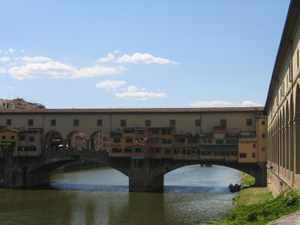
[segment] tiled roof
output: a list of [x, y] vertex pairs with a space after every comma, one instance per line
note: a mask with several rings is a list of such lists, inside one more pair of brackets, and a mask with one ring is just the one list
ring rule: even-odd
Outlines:
[[226, 113], [233, 112], [258, 112], [263, 113], [263, 107], [219, 107], [217, 108], [72, 108], [50, 109], [40, 109], [18, 110], [20, 109], [12, 110], [0, 110], [0, 114], [66, 114], [70, 114], [68, 113], [75, 114], [90, 114], [103, 113], [107, 114], [116, 113], [205, 113], [222, 112]]

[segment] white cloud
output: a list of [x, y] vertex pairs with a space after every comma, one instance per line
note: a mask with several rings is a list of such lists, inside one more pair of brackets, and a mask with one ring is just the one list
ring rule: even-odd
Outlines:
[[56, 61], [51, 61], [47, 61], [43, 63], [42, 62], [38, 63], [29, 63], [24, 65], [11, 67], [8, 71], [10, 75], [17, 79], [21, 80], [23, 79], [45, 77], [58, 79], [61, 78], [67, 79], [73, 78], [94, 77], [119, 74], [124, 70], [122, 68], [106, 67], [102, 67], [98, 66], [94, 67], [89, 67], [77, 68], [73, 66]]
[[[108, 76], [120, 74], [127, 70], [123, 66], [112, 64], [110, 65], [96, 64], [86, 67], [80, 67], [52, 58], [45, 56], [30, 56], [22, 54], [21, 51], [10, 48], [1, 52], [4, 53], [0, 55], [0, 64], [1, 66], [0, 75], [7, 75], [19, 80], [38, 78], [65, 79], [72, 79], [93, 77]], [[99, 62], [115, 63], [118, 64], [131, 63], [138, 64], [142, 63], [147, 64], [169, 64], [174, 62], [168, 59], [154, 56], [148, 53], [143, 53], [121, 54], [117, 52], [109, 53], [106, 57], [100, 59]], [[141, 89], [138, 91], [141, 95], [148, 92]], [[119, 85], [121, 84], [116, 82], [109, 87], [113, 89], [113, 85]], [[150, 92], [149, 96], [154, 93]], [[110, 85], [107, 82], [106, 85]], [[100, 87], [102, 87], [99, 83]]]
[[6, 70], [5, 69], [0, 67], [0, 75], [3, 74], [7, 73], [6, 72]]
[[128, 86], [126, 90], [123, 90], [119, 92], [115, 93], [115, 95], [117, 98], [128, 99], [141, 100], [158, 99], [167, 97], [166, 93], [158, 91], [147, 91], [147, 90], [143, 88], [139, 88], [135, 86], [131, 85], [132, 86]]
[[236, 103], [225, 101], [213, 100], [215, 101], [197, 101], [189, 105], [192, 107], [209, 107], [207, 108], [214, 107], [254, 107], [261, 106], [261, 104], [251, 101], [244, 101], [240, 103]]
[[166, 58], [158, 57], [152, 55], [148, 53], [139, 53], [139, 52], [128, 54], [121, 54], [117, 52], [112, 52], [114, 53], [109, 53], [104, 57], [101, 58], [96, 62], [101, 63], [110, 63], [129, 64], [172, 64], [176, 63], [171, 60]]
[[96, 84], [96, 87], [99, 88], [106, 89], [104, 90], [111, 91], [116, 90], [126, 85], [127, 83], [126, 81], [120, 80], [104, 80], [106, 81], [101, 81]]
[[133, 85], [128, 85], [128, 82], [123, 80], [103, 80], [105, 81], [101, 81], [96, 84], [96, 87], [99, 88], [103, 89], [112, 93], [115, 97], [123, 99], [141, 100], [156, 99], [163, 98], [167, 97], [167, 94], [163, 92], [159, 91], [149, 91], [144, 88], [139, 88]]
[[75, 69], [75, 73], [73, 74], [72, 78], [76, 78], [91, 77], [97, 77], [104, 76], [115, 75], [120, 74], [126, 70], [125, 68], [121, 67], [109, 67], [99, 66], [96, 66], [92, 67], [85, 67], [77, 69]]
[[8, 53], [13, 54], [17, 51], [16, 50], [12, 48], [9, 48], [8, 51]]
[[71, 79], [89, 77], [93, 77], [106, 76], [119, 74], [125, 71], [125, 68], [121, 67], [114, 66], [114, 67], [96, 65], [89, 67], [76, 67], [45, 56], [2, 56], [0, 59], [0, 63], [2, 66], [0, 73], [5, 75], [9, 75], [16, 79], [20, 80], [34, 78], [51, 78], [60, 79], [58, 78]]
[[6, 56], [2, 56], [4, 57], [0, 57], [0, 63], [7, 63], [11, 61], [11, 58]]
[[47, 62], [52, 61], [52, 59], [48, 57], [40, 56], [28, 57], [30, 56], [26, 56], [22, 57], [17, 59], [19, 59], [25, 63], [43, 63]]

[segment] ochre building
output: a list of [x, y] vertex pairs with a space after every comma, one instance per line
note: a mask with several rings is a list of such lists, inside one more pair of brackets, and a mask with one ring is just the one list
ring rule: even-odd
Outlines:
[[293, 0], [290, 5], [277, 56], [268, 93], [265, 109], [267, 115], [268, 133], [268, 185], [276, 194], [283, 190], [288, 186], [293, 187], [300, 188], [300, 81], [299, 77], [300, 67], [300, 1]]

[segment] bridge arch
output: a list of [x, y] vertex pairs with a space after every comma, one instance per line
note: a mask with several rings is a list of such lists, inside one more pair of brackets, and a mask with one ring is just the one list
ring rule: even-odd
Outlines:
[[295, 170], [294, 166], [295, 158], [295, 148], [294, 139], [295, 141], [294, 134], [294, 101], [293, 94], [292, 92], [290, 99], [290, 109], [289, 114], [290, 112], [289, 119], [290, 135], [290, 146], [291, 152], [290, 163], [291, 171], [294, 172]]
[[296, 141], [296, 173], [299, 174], [300, 174], [300, 90], [299, 83], [296, 88], [296, 92], [295, 109], [295, 121], [296, 133], [295, 137]]
[[148, 192], [163, 192], [164, 186], [164, 175], [170, 172], [185, 166], [197, 165], [202, 164], [208, 163], [211, 165], [216, 165], [223, 166], [238, 170], [247, 173], [255, 178], [255, 185], [259, 187], [265, 187], [267, 182], [267, 171], [265, 163], [260, 164], [254, 163], [244, 163], [232, 162], [222, 163], [221, 161], [199, 162], [198, 160], [194, 161], [183, 161], [166, 160], [162, 161], [145, 161], [140, 163], [142, 164], [135, 168], [132, 168], [129, 175], [129, 190], [132, 192], [141, 192], [139, 191]]
[[282, 140], [282, 168], [286, 168], [285, 160], [286, 158], [286, 148], [285, 135], [286, 137], [285, 128], [285, 122], [286, 118], [285, 113], [285, 108], [283, 104], [282, 113], [282, 126], [281, 128], [282, 132], [281, 130]]
[[[239, 184], [241, 180], [243, 174], [247, 174], [255, 179], [255, 174], [251, 171], [238, 168], [226, 165], [226, 166], [218, 164], [212, 164], [214, 165], [206, 164], [192, 163], [192, 164], [180, 166], [171, 170], [166, 172], [164, 175], [165, 186], [169, 184], [169, 181], [175, 185], [177, 180], [184, 180], [188, 177], [191, 172], [197, 181], [197, 174], [199, 174], [199, 180], [195, 183], [192, 180], [193, 185], [200, 186], [209, 186], [212, 188], [216, 187], [220, 185], [224, 186], [225, 185], [227, 186], [231, 184]], [[189, 184], [179, 182], [183, 185], [189, 186]], [[173, 174], [176, 174], [176, 179], [174, 180]]]
[[285, 132], [286, 148], [286, 168], [289, 169], [290, 169], [290, 156], [291, 158], [290, 151], [291, 153], [290, 148], [290, 139], [289, 141], [290, 136], [289, 121], [290, 120], [289, 117], [290, 116], [289, 109], [289, 105], [288, 101], [287, 101], [285, 109], [286, 113], [285, 128]]
[[71, 131], [67, 136], [66, 143], [67, 141], [67, 148], [71, 150], [80, 151], [85, 151], [89, 149], [89, 139], [88, 135], [84, 132], [79, 130], [73, 130], [75, 131]]
[[55, 151], [61, 149], [62, 149], [66, 146], [65, 145], [63, 137], [60, 132], [59, 132], [55, 130], [51, 130], [47, 132], [44, 139], [45, 139], [45, 142], [44, 147], [45, 151], [49, 152], [50, 151]]
[[[264, 169], [264, 165], [260, 166], [256, 164], [250, 164], [232, 163], [228, 164], [217, 162], [212, 163], [212, 165], [222, 166], [240, 171], [250, 175], [259, 180], [257, 180], [259, 183], [260, 178], [259, 177], [264, 175], [262, 169]], [[175, 170], [186, 166], [197, 165], [201, 165], [201, 163], [197, 162], [192, 162], [188, 163], [184, 163], [174, 164], [173, 166], [169, 166], [164, 172], [164, 175], [170, 172]]]
[[24, 180], [27, 180], [27, 184], [22, 184], [25, 186], [49, 186], [50, 182], [50, 176], [58, 169], [67, 166], [76, 164], [76, 166], [85, 165], [89, 163], [94, 164], [99, 164], [99, 167], [109, 167], [119, 172], [128, 177], [129, 175], [129, 168], [130, 164], [129, 161], [120, 161], [122, 162], [114, 161], [110, 161], [107, 155], [102, 154], [104, 155], [100, 157], [95, 157], [93, 154], [89, 157], [81, 157], [73, 155], [66, 156], [62, 157], [59, 155], [45, 160], [31, 167], [27, 168], [26, 174], [22, 174], [26, 177]]
[[90, 148], [94, 151], [103, 151], [105, 148], [104, 143], [105, 145], [104, 141], [105, 143], [105, 137], [103, 136], [103, 132], [102, 130], [98, 130], [94, 132], [93, 132], [90, 137]]
[[128, 169], [124, 167], [118, 166], [117, 164], [111, 163], [105, 160], [91, 159], [93, 158], [87, 159], [83, 159], [76, 157], [70, 156], [66, 156], [68, 157], [60, 158], [54, 158], [43, 162], [28, 169], [28, 172], [33, 173], [35, 173], [39, 171], [43, 171], [47, 172], [47, 174], [52, 172], [64, 166], [68, 165], [72, 163], [78, 163], [78, 165], [87, 163], [91, 163], [98, 164], [102, 166], [110, 167], [117, 170], [123, 174], [127, 176], [128, 176]]

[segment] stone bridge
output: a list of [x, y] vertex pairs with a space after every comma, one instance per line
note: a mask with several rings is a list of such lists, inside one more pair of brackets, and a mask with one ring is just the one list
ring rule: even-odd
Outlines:
[[198, 156], [187, 157], [179, 159], [173, 158], [165, 158], [159, 159], [156, 157], [145, 156], [133, 157], [111, 157], [107, 152], [97, 152], [89, 151], [83, 152], [70, 151], [66, 152], [53, 152], [44, 154], [36, 158], [15, 158], [7, 154], [1, 164], [4, 175], [4, 179], [3, 184], [5, 187], [18, 188], [48, 187], [50, 184], [50, 175], [57, 169], [75, 162], [79, 163], [92, 163], [110, 167], [119, 171], [129, 177], [129, 192], [163, 192], [164, 188], [164, 175], [169, 172], [184, 166], [197, 164], [204, 165], [218, 165], [236, 169], [251, 175], [256, 178], [256, 186], [266, 186], [266, 168], [264, 163], [240, 163], [236, 160], [221, 158], [202, 159]]
[[262, 108], [252, 107], [236, 108], [191, 108], [157, 109], [47, 109], [31, 111], [0, 111], [0, 181], [6, 187], [31, 187], [49, 185], [49, 177], [56, 169], [76, 163], [89, 163], [109, 166], [121, 172], [129, 177], [129, 191], [163, 192], [164, 174], [183, 166], [195, 164], [210, 164], [226, 166], [248, 173], [256, 178], [256, 185], [261, 186], [266, 185], [266, 130], [267, 126]]

